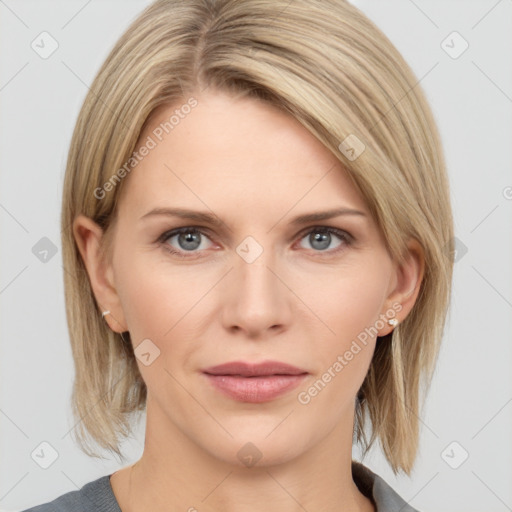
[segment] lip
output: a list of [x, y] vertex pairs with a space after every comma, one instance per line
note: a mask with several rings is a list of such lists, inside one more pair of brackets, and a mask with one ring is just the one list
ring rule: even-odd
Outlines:
[[219, 391], [233, 399], [244, 402], [260, 403], [272, 400], [297, 387], [304, 379], [308, 375], [307, 371], [288, 364], [277, 361], [266, 361], [256, 364], [240, 361], [236, 361], [208, 368], [202, 371], [211, 384]]
[[258, 363], [252, 363], [241, 361], [234, 361], [211, 367], [204, 369], [202, 372], [213, 375], [236, 375], [246, 377], [255, 377], [275, 375], [298, 375], [307, 373], [307, 371], [283, 362], [269, 360]]

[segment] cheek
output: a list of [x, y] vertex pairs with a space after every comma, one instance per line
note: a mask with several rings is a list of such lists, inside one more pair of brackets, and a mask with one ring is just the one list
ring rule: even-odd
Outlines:
[[165, 332], [172, 327], [174, 321], [173, 309], [168, 306], [177, 302], [178, 297], [173, 295], [164, 284], [165, 280], [161, 276], [158, 282], [148, 269], [141, 266], [140, 268], [134, 267], [122, 277], [123, 281], [122, 289], [118, 290], [120, 295], [123, 309], [130, 332], [135, 345], [143, 338], [158, 338]]
[[315, 389], [310, 389], [312, 397], [321, 392], [322, 398], [314, 399], [318, 406], [328, 404], [329, 400], [335, 400], [339, 407], [350, 405], [350, 400], [357, 392], [365, 377], [373, 355], [378, 331], [383, 325], [380, 316], [387, 293], [388, 275], [384, 266], [365, 266], [356, 270], [355, 268], [338, 273], [338, 277], [331, 276], [330, 280], [323, 280], [324, 285], [322, 289], [315, 285], [308, 294], [308, 302], [315, 305], [314, 314], [329, 328], [321, 327], [324, 333], [319, 340], [321, 349], [314, 355], [318, 362]]
[[389, 277], [383, 265], [360, 264], [361, 266], [342, 269], [328, 278], [316, 281], [314, 286], [310, 287], [307, 294], [308, 302], [311, 306], [313, 311], [327, 326], [331, 331], [333, 344], [345, 344], [369, 327], [374, 326], [380, 315], [387, 295], [387, 286]]
[[206, 315], [207, 294], [218, 278], [205, 275], [192, 266], [171, 264], [165, 261], [165, 254], [157, 258], [150, 258], [142, 252], [134, 257], [123, 256], [119, 260], [119, 283], [123, 284], [118, 290], [126, 320], [135, 350], [142, 341], [148, 339], [158, 348], [154, 351], [158, 355], [149, 366], [137, 362], [142, 375], [149, 388], [161, 385], [162, 381], [168, 381], [169, 376], [164, 370], [181, 374], [191, 370], [194, 360], [190, 357], [197, 347], [195, 340], [202, 337]]
[[137, 254], [133, 249], [124, 251], [120, 248], [117, 262], [116, 283], [120, 283], [117, 290], [121, 299], [124, 314], [134, 341], [145, 338], [166, 339], [187, 320], [184, 317], [205, 292], [207, 288], [198, 273], [179, 265], [174, 265], [165, 261], [166, 255], [163, 248], [161, 254], [141, 252]]
[[[190, 311], [199, 299], [199, 283], [189, 283], [179, 271], [169, 271], [169, 267], [159, 265], [151, 266], [146, 263], [142, 255], [138, 258], [124, 259], [119, 276], [123, 285], [118, 291], [134, 348], [140, 373], [149, 390], [166, 389], [165, 393], [170, 392], [172, 381], [168, 372], [174, 375], [176, 365], [181, 372], [186, 370], [189, 353], [195, 345], [189, 341], [194, 335], [186, 330], [190, 328], [190, 320], [193, 316], [194, 310]], [[148, 364], [144, 362], [142, 353], [150, 353]]]

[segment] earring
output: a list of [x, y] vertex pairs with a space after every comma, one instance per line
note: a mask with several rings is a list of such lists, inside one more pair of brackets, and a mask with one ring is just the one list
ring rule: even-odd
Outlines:
[[[122, 332], [120, 333], [119, 333], [124, 343], [129, 345], [131, 343], [125, 339], [123, 335], [123, 332]], [[108, 314], [110, 314], [110, 311], [108, 310], [102, 312], [102, 318], [103, 318]], [[127, 332], [129, 335], [129, 331], [124, 331]]]
[[396, 327], [397, 324], [398, 326], [398, 320], [395, 318], [393, 318], [388, 320], [388, 324], [394, 327]]

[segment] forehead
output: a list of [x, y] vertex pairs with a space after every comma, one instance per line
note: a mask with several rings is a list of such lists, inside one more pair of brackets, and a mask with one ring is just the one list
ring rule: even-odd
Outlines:
[[295, 118], [260, 100], [249, 98], [235, 98], [224, 93], [211, 92], [194, 96], [196, 103], [193, 108], [182, 108], [190, 103], [187, 98], [170, 106], [161, 106], [153, 115], [139, 139], [137, 147], [152, 146], [129, 176], [125, 194], [132, 211], [141, 212], [149, 206], [163, 206], [206, 207], [218, 211], [231, 206], [240, 212], [244, 210], [284, 212], [299, 204], [301, 210], [320, 207], [351, 206], [366, 210], [363, 200], [339, 160]]

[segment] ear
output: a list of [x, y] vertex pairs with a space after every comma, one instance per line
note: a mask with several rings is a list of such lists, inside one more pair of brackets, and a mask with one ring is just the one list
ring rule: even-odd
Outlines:
[[393, 278], [394, 284], [392, 289], [385, 302], [385, 309], [381, 317], [386, 318], [386, 325], [379, 331], [378, 336], [384, 336], [392, 331], [394, 327], [387, 323], [391, 316], [385, 315], [385, 311], [393, 310], [397, 311], [395, 317], [400, 324], [407, 316], [413, 307], [415, 303], [419, 293], [424, 274], [425, 261], [423, 248], [419, 242], [415, 239], [411, 238], [408, 243], [408, 251], [404, 264], [395, 266], [395, 272]]
[[105, 315], [104, 319], [112, 330], [116, 332], [123, 332], [128, 330], [126, 324], [119, 297], [114, 286], [113, 271], [111, 263], [101, 258], [100, 250], [103, 233], [102, 229], [91, 219], [80, 214], [75, 219], [73, 223], [73, 234], [86, 268], [94, 295], [102, 310], [97, 313], [101, 316], [102, 311], [109, 310], [110, 314]]

